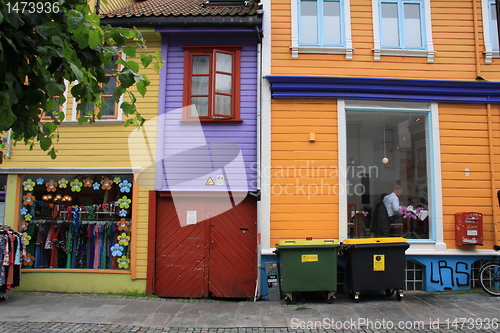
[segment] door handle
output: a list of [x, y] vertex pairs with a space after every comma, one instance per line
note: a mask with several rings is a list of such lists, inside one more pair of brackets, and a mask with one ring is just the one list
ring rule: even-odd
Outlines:
[[211, 244], [212, 242], [212, 247], [210, 248], [214, 249], [214, 241], [212, 239]]

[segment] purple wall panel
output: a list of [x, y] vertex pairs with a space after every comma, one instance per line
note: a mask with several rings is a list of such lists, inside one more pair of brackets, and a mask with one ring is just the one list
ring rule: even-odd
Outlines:
[[[168, 50], [165, 57], [166, 82], [162, 82], [160, 88], [165, 94], [165, 108], [159, 110], [160, 116], [164, 116], [164, 131], [160, 131], [158, 139], [163, 147], [159, 190], [180, 191], [251, 191], [256, 189], [257, 123], [256, 115], [257, 109], [257, 50], [255, 33], [227, 34], [176, 33], [164, 35], [164, 49]], [[241, 64], [240, 113], [241, 123], [211, 124], [198, 124], [182, 123], [182, 111], [184, 63], [184, 53], [183, 46], [241, 46]], [[210, 186], [204, 185], [210, 176], [217, 184]], [[224, 182], [217, 183], [216, 176], [224, 176]]]

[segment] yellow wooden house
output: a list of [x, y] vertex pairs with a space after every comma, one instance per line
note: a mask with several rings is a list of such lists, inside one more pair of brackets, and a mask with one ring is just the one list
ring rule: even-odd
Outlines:
[[[264, 84], [262, 99], [271, 101], [263, 107], [263, 121], [269, 124], [269, 144], [263, 141], [263, 165], [271, 179], [263, 182], [263, 204], [269, 211], [269, 220], [261, 226], [264, 260], [272, 260], [271, 252], [279, 240], [313, 238], [345, 239], [402, 236], [411, 244], [407, 252], [406, 289], [425, 290], [467, 289], [477, 284], [477, 269], [482, 260], [494, 256], [493, 245], [498, 243], [499, 202], [496, 195], [499, 188], [500, 66], [495, 0], [447, 1], [421, 0], [273, 0], [265, 14], [271, 24], [263, 30], [272, 34], [264, 49], [264, 74], [268, 80]], [[399, 196], [399, 211], [388, 214], [391, 224], [384, 226], [378, 212], [384, 197], [398, 187], [403, 191]]]

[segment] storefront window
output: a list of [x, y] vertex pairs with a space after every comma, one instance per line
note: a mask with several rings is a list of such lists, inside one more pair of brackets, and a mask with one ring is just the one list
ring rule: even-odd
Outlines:
[[346, 173], [347, 178], [348, 226], [348, 238], [400, 236], [411, 239], [429, 239], [430, 214], [428, 186], [429, 176], [429, 157], [428, 118], [427, 112], [346, 111], [347, 159]]
[[25, 234], [27, 245], [27, 253], [23, 268], [107, 269], [129, 269], [130, 260], [131, 220], [133, 175], [111, 175], [22, 175], [19, 220], [19, 231]]

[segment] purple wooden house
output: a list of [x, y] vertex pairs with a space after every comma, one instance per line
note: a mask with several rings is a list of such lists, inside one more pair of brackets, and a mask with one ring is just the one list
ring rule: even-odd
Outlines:
[[224, 0], [147, 0], [107, 14], [103, 22], [118, 26], [153, 27], [161, 36], [161, 52], [165, 62], [161, 70], [158, 120], [156, 190], [150, 196], [148, 268], [148, 291], [163, 297], [250, 297], [254, 294], [257, 277], [257, 150], [258, 124], [257, 114], [258, 92], [258, 63], [262, 21], [258, 1]]

